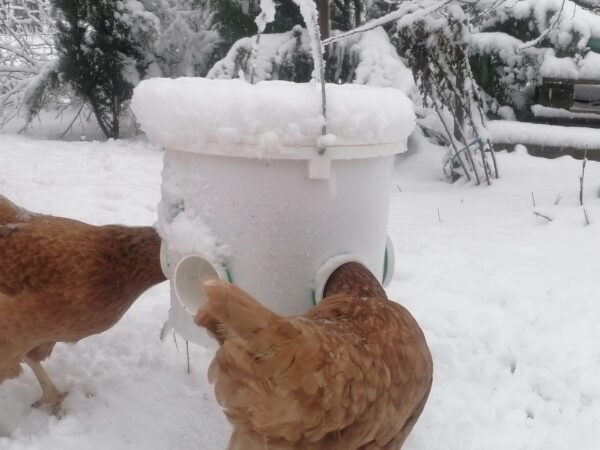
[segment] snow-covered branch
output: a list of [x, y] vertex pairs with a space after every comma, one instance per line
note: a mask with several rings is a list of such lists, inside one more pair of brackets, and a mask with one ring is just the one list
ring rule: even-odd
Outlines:
[[428, 6], [424, 6], [419, 2], [411, 3], [402, 3], [397, 10], [371, 21], [352, 30], [338, 34], [327, 39], [323, 40], [323, 45], [328, 45], [334, 42], [356, 34], [361, 33], [392, 23], [397, 22], [398, 27], [408, 26], [411, 22], [415, 22], [421, 20], [425, 17], [439, 10], [445, 6], [453, 2], [455, 0], [439, 0]]
[[50, 6], [48, 0], [12, 0], [0, 2], [0, 126], [15, 117], [23, 110], [28, 122], [32, 111], [41, 105], [42, 94], [39, 88], [47, 83], [47, 77], [51, 74], [49, 67], [53, 67], [56, 56], [52, 36], [53, 27], [52, 20], [49, 14]]

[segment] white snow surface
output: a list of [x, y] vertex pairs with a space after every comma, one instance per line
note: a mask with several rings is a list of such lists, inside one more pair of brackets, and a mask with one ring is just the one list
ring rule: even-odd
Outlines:
[[488, 122], [487, 126], [492, 142], [496, 142], [504, 144], [527, 144], [558, 147], [570, 147], [583, 149], [598, 150], [600, 147], [600, 129], [581, 127], [568, 127], [512, 121], [497, 120]]
[[[587, 226], [577, 200], [581, 162], [565, 157], [554, 160], [535, 159], [523, 152], [497, 154], [502, 177], [490, 187], [478, 188], [459, 182], [450, 186], [441, 175], [440, 162], [445, 150], [413, 138], [410, 152], [397, 158], [389, 226], [396, 249], [396, 272], [388, 293], [411, 311], [424, 329], [436, 363], [431, 399], [403, 450], [596, 450], [600, 417], [600, 348], [597, 343], [600, 314], [597, 292], [600, 239], [599, 163], [587, 162], [584, 205], [593, 224]], [[186, 373], [185, 345], [179, 340], [179, 353], [170, 337], [162, 344], [157, 335], [168, 314], [169, 296], [167, 283], [146, 292], [113, 329], [73, 345], [59, 345], [45, 365], [60, 389], [70, 391], [65, 403], [66, 417], [59, 421], [43, 410], [32, 410], [29, 405], [41, 394], [30, 371], [0, 385], [0, 449], [5, 450], [155, 450], [218, 450], [224, 448], [230, 429], [215, 402], [206, 374], [211, 355], [197, 347], [191, 346], [191, 375]], [[0, 192], [32, 211], [67, 216], [93, 223], [151, 224], [156, 220], [163, 154], [155, 147], [140, 141], [68, 142], [37, 140], [22, 136], [0, 135]], [[537, 210], [554, 219], [551, 223], [534, 215], [530, 192], [535, 194]]]
[[[144, 80], [136, 87], [131, 107], [151, 141], [167, 148], [190, 151], [200, 151], [205, 143], [220, 144], [225, 152], [239, 144], [256, 146], [247, 156], [277, 157], [286, 151], [285, 147], [302, 146], [315, 147], [320, 137], [323, 120], [319, 85], [312, 83], [301, 84], [282, 81], [264, 81], [253, 85], [239, 79], [231, 80], [196, 78], [158, 79]], [[370, 144], [404, 142], [414, 128], [415, 120], [412, 103], [406, 95], [396, 89], [370, 86], [327, 84], [327, 134], [336, 136], [336, 145]]]

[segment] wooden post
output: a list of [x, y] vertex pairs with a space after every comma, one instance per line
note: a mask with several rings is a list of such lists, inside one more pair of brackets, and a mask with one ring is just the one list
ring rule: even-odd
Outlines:
[[318, 4], [319, 14], [319, 23], [321, 38], [322, 40], [330, 37], [330, 15], [329, 0], [319, 0]]

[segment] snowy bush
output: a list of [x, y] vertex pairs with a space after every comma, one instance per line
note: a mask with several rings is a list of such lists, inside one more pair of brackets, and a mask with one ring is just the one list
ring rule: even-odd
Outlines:
[[127, 0], [123, 1], [91, 0], [76, 3], [64, 0], [54, 0], [65, 21], [59, 21], [60, 72], [62, 77], [72, 85], [77, 93], [91, 108], [102, 130], [107, 137], [119, 137], [119, 118], [126, 109], [134, 87], [143, 78], [157, 76], [167, 77], [204, 75], [208, 69], [209, 58], [219, 40], [218, 34], [211, 27], [211, 16], [206, 9], [190, 10], [182, 9], [195, 6], [191, 3], [162, 0]]
[[527, 115], [537, 86], [541, 83], [543, 77], [572, 78], [600, 78], [599, 57], [590, 50], [590, 45], [600, 37], [600, 18], [592, 10], [600, 5], [596, 0], [521, 0], [517, 2], [501, 2], [496, 4], [491, 0], [477, 2], [473, 15], [470, 52], [478, 80], [487, 93], [501, 104], [509, 105], [522, 115]]
[[24, 104], [27, 113], [25, 120], [29, 121], [31, 116], [30, 112], [38, 110], [42, 105], [44, 99], [40, 92], [43, 91], [42, 87], [55, 83], [55, 63], [56, 55], [53, 43], [53, 24], [49, 14], [50, 6], [48, 0], [0, 0], [0, 126], [13, 118]]
[[[252, 50], [256, 44], [256, 36], [242, 39], [235, 43], [225, 58], [214, 65], [208, 75], [209, 78], [237, 78], [242, 70], [245, 78], [249, 80], [254, 69], [254, 81], [271, 80], [280, 80], [306, 82], [311, 79], [313, 65], [308, 35], [305, 29], [296, 26], [292, 31], [285, 33], [263, 35], [254, 55]], [[415, 87], [411, 72], [404, 64], [397, 54], [386, 33], [381, 27], [362, 34], [357, 34], [332, 45], [327, 57], [326, 78], [329, 82], [344, 83], [352, 83], [388, 87], [395, 87], [407, 94], [411, 95]]]
[[[241, 70], [249, 81], [254, 75], [254, 81], [269, 80], [282, 80], [300, 82], [310, 81], [312, 69], [312, 62], [310, 54], [310, 47], [308, 35], [305, 30], [297, 26], [291, 31], [284, 33], [262, 35], [260, 43], [256, 44], [257, 36], [243, 38], [233, 44], [226, 56], [212, 67], [208, 74], [208, 78], [223, 78], [228, 79], [237, 78]], [[257, 44], [256, 53], [254, 50]]]
[[491, 177], [498, 177], [498, 171], [490, 143], [485, 130], [485, 110], [479, 90], [472, 73], [469, 58], [469, 17], [466, 11], [456, 5], [441, 5], [440, 3], [426, 2], [439, 7], [422, 16], [419, 9], [407, 10], [407, 14], [395, 24], [395, 40], [402, 53], [406, 55], [421, 94], [423, 106], [434, 110], [441, 124], [445, 142], [450, 148], [445, 167], [448, 176], [453, 180], [464, 174], [469, 180], [473, 177], [478, 185], [484, 178], [489, 185]]
[[127, 0], [119, 3], [123, 5], [119, 12], [119, 19], [129, 26], [131, 38], [141, 54], [145, 70], [148, 76], [174, 77], [179, 76], [204, 76], [209, 68], [212, 55], [221, 41], [220, 37], [214, 26], [213, 18], [214, 14], [202, 3], [186, 0]]
[[0, 34], [3, 35], [15, 33], [22, 35], [33, 35], [47, 33], [49, 24], [48, 15], [50, 4], [49, 0], [0, 0]]
[[[56, 20], [50, 16], [50, 0], [0, 0], [0, 126], [16, 118], [23, 119], [25, 127], [43, 108], [78, 111], [77, 116], [85, 112], [87, 116], [94, 115], [98, 120], [100, 127], [107, 136], [117, 136], [119, 131], [118, 117], [128, 113], [127, 101], [131, 95], [131, 88], [145, 77], [203, 76], [208, 72], [221, 38], [214, 28], [213, 15], [202, 0], [189, 0], [55, 1]], [[56, 50], [56, 24], [58, 25], [60, 57]], [[101, 11], [101, 18], [95, 17]]]
[[[592, 12], [599, 4], [591, 0], [579, 2], [568, 0], [517, 0], [513, 1], [483, 0], [468, 2], [457, 0], [418, 0], [410, 2], [401, 2], [389, 10], [380, 2], [374, 2], [370, 11], [379, 11], [383, 14], [356, 29], [331, 38], [330, 42], [384, 25], [391, 34], [400, 54], [408, 59], [408, 64], [413, 71], [422, 95], [422, 102], [426, 109], [422, 111], [422, 125], [427, 126], [427, 132], [436, 136], [454, 149], [447, 161], [451, 178], [471, 172], [477, 179], [497, 174], [494, 161], [486, 161], [489, 145], [485, 129], [486, 116], [491, 113], [503, 116], [510, 115], [505, 105], [513, 107], [519, 112], [528, 110], [535, 92], [543, 77], [580, 78], [600, 79], [600, 55], [589, 50], [591, 46], [600, 52], [600, 18]], [[479, 151], [480, 161], [476, 162], [468, 146], [471, 142]], [[439, 120], [432, 121], [432, 109]]]
[[132, 95], [135, 82], [143, 72], [144, 68], [137, 63], [142, 55], [132, 39], [129, 24], [121, 20], [119, 13], [122, 8], [122, 2], [114, 2], [106, 0], [83, 0], [75, 2], [68, 0], [54, 0], [54, 4], [61, 11], [61, 19], [57, 24], [58, 31], [56, 44], [60, 55], [58, 69], [63, 79], [71, 85], [78, 96], [90, 106], [103, 133], [108, 137], [118, 138], [120, 131], [120, 117], [125, 103]]

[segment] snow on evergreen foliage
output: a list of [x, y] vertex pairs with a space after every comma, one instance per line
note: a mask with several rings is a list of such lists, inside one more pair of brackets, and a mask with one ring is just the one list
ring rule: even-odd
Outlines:
[[166, 77], [183, 76], [203, 76], [208, 72], [211, 55], [220, 41], [217, 31], [213, 29], [212, 14], [205, 8], [196, 6], [188, 1], [146, 0], [126, 0], [121, 2], [120, 20], [128, 25], [133, 40], [141, 51], [145, 68], [149, 76], [162, 76]]
[[9, 34], [9, 30], [22, 35], [29, 35], [39, 33], [49, 33], [49, 22], [50, 0], [0, 0], [0, 35]]
[[[121, 75], [130, 86], [134, 86], [144, 77], [163, 76], [167, 77], [184, 76], [201, 76], [207, 73], [220, 38], [213, 25], [213, 15], [203, 4], [193, 0], [124, 0], [106, 3], [114, 9], [115, 25], [131, 50], [126, 52], [111, 44], [102, 51], [120, 52]], [[20, 117], [26, 126], [42, 107], [55, 108], [70, 105], [79, 109], [82, 101], [89, 102], [89, 98], [85, 98], [69, 89], [61, 80], [70, 79], [58, 68], [55, 38], [55, 19], [50, 16], [50, 4], [48, 0], [0, 0], [0, 45], [0, 125]], [[95, 32], [94, 18], [82, 13], [81, 28], [87, 30], [87, 39], [103, 35]], [[56, 11], [59, 24], [65, 24], [65, 11], [58, 7]], [[123, 91], [122, 100], [127, 100], [131, 93]], [[89, 103], [81, 111], [91, 111]], [[90, 55], [85, 48], [81, 55]], [[127, 111], [126, 107], [113, 109]], [[80, 80], [87, 79], [85, 73]]]
[[[544, 76], [560, 76], [574, 78], [600, 78], [600, 56], [590, 50], [590, 43], [600, 38], [600, 18], [595, 12], [599, 2], [595, 0], [480, 0], [474, 3], [455, 0], [417, 0], [409, 2], [391, 3], [385, 0], [343, 0], [330, 3], [333, 29], [346, 30], [359, 25], [366, 31], [385, 24], [385, 30], [402, 58], [410, 57], [406, 44], [411, 40], [401, 34], [419, 22], [431, 32], [430, 38], [436, 40], [435, 33], [449, 31], [443, 24], [448, 10], [462, 10], [463, 26], [458, 45], [463, 46], [468, 57], [470, 75], [483, 91], [481, 97], [486, 114], [505, 114], [507, 105], [518, 111], [529, 111], [535, 88]], [[129, 36], [140, 58], [125, 61], [123, 73], [132, 86], [147, 77], [205, 76], [234, 79], [241, 71], [250, 80], [253, 64], [255, 80], [280, 79], [308, 82], [313, 68], [312, 54], [320, 49], [311, 48], [306, 32], [292, 26], [304, 26], [297, 4], [309, 9], [314, 7], [313, 1], [285, 0], [120, 0], [115, 2], [119, 18], [128, 29]], [[54, 60], [56, 56], [51, 34], [55, 26], [49, 15], [49, 0], [0, 0], [0, 119], [5, 121], [20, 113], [27, 121], [45, 104], [55, 105], [74, 100], [68, 90], [55, 91], [61, 84]], [[326, 77], [327, 81], [391, 85], [403, 85], [401, 89], [408, 93], [412, 84], [401, 58], [395, 53], [383, 31], [366, 35], [356, 34], [328, 46]], [[254, 21], [261, 5], [268, 11], [257, 19], [261, 28], [275, 17], [275, 21], [268, 25], [255, 54], [251, 52], [257, 36], [231, 40], [231, 30], [237, 27], [248, 36], [258, 31]], [[307, 16], [316, 18], [314, 11]], [[226, 54], [222, 61], [214, 61]]]
[[54, 30], [50, 14], [50, 5], [48, 0], [0, 0], [0, 125], [15, 117], [20, 107], [25, 105], [26, 121], [30, 120], [31, 112], [41, 108], [43, 87], [49, 84], [54, 71], [55, 65], [53, 61], [56, 57], [52, 34]]
[[256, 17], [255, 22], [258, 28], [258, 32], [260, 33], [264, 32], [267, 25], [275, 20], [276, 10], [276, 6], [273, 0], [261, 0], [260, 7], [261, 10], [260, 14]]
[[[464, 14], [465, 35], [461, 39], [469, 55], [474, 77], [488, 95], [487, 99], [495, 112], [504, 104], [520, 110], [529, 108], [535, 88], [544, 76], [576, 78], [600, 78], [600, 66], [596, 57], [589, 47], [593, 40], [598, 49], [600, 33], [600, 16], [595, 14], [591, 0], [482, 0], [471, 2], [456, 0], [416, 0], [411, 2], [403, 2], [387, 10], [382, 2], [376, 1], [370, 10], [383, 14], [378, 17], [369, 14], [370, 21], [349, 34], [383, 25], [389, 30], [409, 30], [415, 23], [422, 22], [428, 29], [444, 31], [444, 27], [439, 26], [449, 8], [461, 8]], [[403, 56], [406, 49], [401, 40], [394, 40]]]
[[241, 71], [245, 79], [250, 80], [254, 70], [254, 81], [271, 80], [282, 80], [300, 82], [310, 81], [312, 63], [309, 44], [309, 38], [305, 29], [298, 26], [291, 31], [284, 33], [262, 34], [260, 44], [256, 45], [257, 37], [253, 36], [239, 39], [232, 47], [224, 58], [216, 63], [208, 73], [207, 78], [231, 79], [239, 77]]
[[579, 78], [591, 78], [600, 79], [600, 68], [596, 54], [590, 50], [589, 46], [593, 39], [600, 39], [600, 17], [582, 6], [591, 6], [591, 2], [552, 0], [521, 0], [517, 2], [503, 2], [497, 5], [491, 0], [476, 3], [475, 20], [471, 37], [470, 50], [472, 56], [479, 58], [477, 70], [492, 72], [487, 80], [480, 80], [485, 90], [500, 102], [520, 109], [529, 106], [534, 87], [540, 83], [542, 77]]
[[[241, 71], [246, 79], [250, 80], [251, 70], [255, 68], [255, 81], [272, 80], [282, 80], [304, 82], [310, 81], [313, 66], [308, 34], [305, 29], [298, 26], [289, 32], [262, 35], [256, 54], [251, 53], [257, 37], [244, 38], [235, 43], [225, 58], [215, 64], [208, 74], [208, 78], [237, 78]], [[327, 79], [332, 82], [352, 83], [386, 87], [396, 87], [409, 96], [414, 93], [415, 86], [412, 74], [399, 57], [388, 36], [381, 27], [365, 33], [357, 34], [332, 45], [327, 61]], [[256, 61], [250, 61], [254, 57]]]

